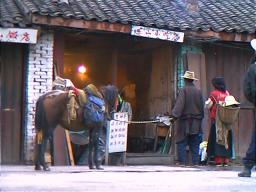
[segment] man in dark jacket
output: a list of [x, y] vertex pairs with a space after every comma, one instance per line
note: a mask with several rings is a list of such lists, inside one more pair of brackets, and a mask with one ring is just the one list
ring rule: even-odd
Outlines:
[[[250, 66], [245, 76], [243, 84], [243, 88], [244, 94], [248, 101], [250, 101], [256, 108], [256, 39], [255, 39], [251, 41], [251, 45], [252, 47], [255, 51], [254, 57]], [[256, 164], [256, 122], [254, 119], [254, 124], [251, 141], [247, 150], [245, 157], [243, 158], [244, 170], [237, 175], [240, 177], [250, 177], [251, 175], [251, 170]]]
[[200, 89], [196, 88], [193, 82], [198, 79], [195, 78], [194, 72], [186, 71], [183, 77], [185, 82], [185, 88], [181, 89], [179, 93], [174, 107], [172, 111], [172, 117], [177, 120], [178, 125], [177, 126], [176, 141], [177, 145], [178, 159], [180, 165], [185, 165], [189, 162], [186, 158], [186, 148], [188, 145], [191, 152], [192, 158], [192, 165], [199, 165], [199, 145], [201, 141], [201, 132], [202, 134], [201, 124], [204, 114], [204, 105], [202, 93]]

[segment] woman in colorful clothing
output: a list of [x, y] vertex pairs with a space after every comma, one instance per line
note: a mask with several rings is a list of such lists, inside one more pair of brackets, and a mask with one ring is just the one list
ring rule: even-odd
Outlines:
[[216, 140], [216, 121], [215, 123], [216, 117], [217, 103], [225, 101], [225, 97], [229, 95], [230, 95], [226, 88], [225, 82], [223, 77], [216, 77], [212, 79], [212, 84], [214, 88], [214, 89], [211, 93], [209, 98], [205, 103], [207, 108], [209, 109], [211, 121], [211, 127], [209, 135], [208, 140], [207, 152], [208, 160], [214, 160], [214, 164], [217, 166], [228, 166], [229, 160], [231, 156], [232, 158], [232, 134], [231, 130], [229, 131], [228, 136], [228, 148], [227, 148], [223, 145], [217, 143]]

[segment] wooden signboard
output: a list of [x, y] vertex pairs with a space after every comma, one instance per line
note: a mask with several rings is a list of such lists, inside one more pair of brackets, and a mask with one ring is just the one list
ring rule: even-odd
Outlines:
[[155, 28], [152, 28], [140, 26], [132, 26], [131, 35], [139, 36], [144, 37], [158, 39], [171, 41], [178, 42], [183, 42], [184, 37], [184, 33], [183, 32], [179, 32], [167, 30]]

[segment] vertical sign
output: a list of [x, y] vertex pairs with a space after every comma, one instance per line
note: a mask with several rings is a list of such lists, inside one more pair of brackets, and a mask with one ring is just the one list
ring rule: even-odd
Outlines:
[[127, 148], [127, 138], [128, 120], [128, 114], [127, 112], [124, 112], [120, 113], [115, 113], [114, 116], [114, 120], [112, 120], [108, 122], [107, 137], [107, 149], [108, 153], [121, 152], [125, 152]]

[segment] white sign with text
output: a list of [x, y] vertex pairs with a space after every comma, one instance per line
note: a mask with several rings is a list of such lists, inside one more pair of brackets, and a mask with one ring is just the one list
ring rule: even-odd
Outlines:
[[132, 35], [144, 37], [158, 39], [171, 41], [178, 42], [183, 42], [184, 38], [184, 33], [182, 32], [171, 31], [162, 29], [152, 28], [140, 26], [132, 26], [131, 32], [131, 36]]
[[0, 42], [6, 42], [23, 43], [30, 43], [35, 44], [37, 41], [37, 34], [38, 30], [34, 29], [20, 28], [0, 28]]
[[127, 140], [128, 122], [128, 114], [127, 112], [124, 112], [120, 113], [115, 113], [114, 116], [114, 120], [112, 120], [108, 122], [107, 137], [107, 147], [108, 153], [121, 152], [125, 152], [127, 148]]

